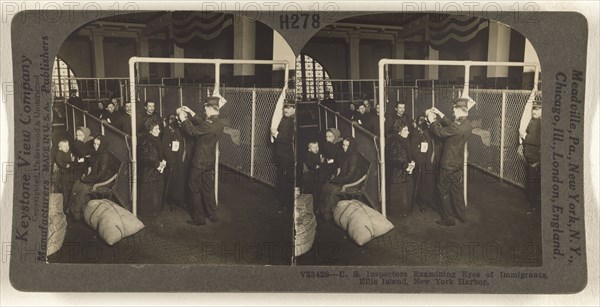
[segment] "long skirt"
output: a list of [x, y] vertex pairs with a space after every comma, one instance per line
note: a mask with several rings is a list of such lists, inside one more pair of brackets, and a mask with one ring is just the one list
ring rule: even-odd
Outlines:
[[411, 211], [412, 207], [413, 181], [412, 176], [408, 176], [407, 181], [400, 180], [397, 182], [393, 182], [390, 186], [390, 200], [387, 206], [389, 215], [394, 216], [406, 216]]
[[341, 184], [330, 183], [326, 183], [323, 187], [320, 194], [319, 205], [319, 211], [324, 220], [328, 221], [332, 219], [334, 209], [337, 204], [342, 198], [341, 194], [342, 186]]
[[421, 208], [428, 207], [435, 209], [438, 207], [439, 201], [439, 193], [437, 189], [437, 171], [434, 169], [429, 169], [422, 167], [416, 168], [416, 176], [414, 179], [414, 186], [416, 190], [413, 192], [416, 199], [413, 199], [413, 202], [419, 205]]
[[164, 183], [162, 179], [154, 181], [144, 181], [139, 184], [139, 191], [138, 212], [140, 216], [157, 216], [162, 208], [162, 204], [164, 187]]
[[91, 184], [83, 183], [78, 179], [73, 186], [69, 203], [69, 211], [74, 220], [78, 221], [83, 217], [83, 213], [86, 206], [90, 199], [90, 198], [87, 194], [91, 192], [93, 185]]
[[186, 181], [183, 162], [177, 163], [171, 165], [167, 164], [165, 175], [165, 188], [164, 195], [167, 199], [182, 202], [185, 200], [185, 191]]

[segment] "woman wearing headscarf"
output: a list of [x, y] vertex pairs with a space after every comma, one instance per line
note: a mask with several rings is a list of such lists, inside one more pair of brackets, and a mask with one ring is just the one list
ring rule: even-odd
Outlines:
[[439, 168], [439, 159], [441, 156], [441, 145], [438, 140], [431, 135], [426, 117], [423, 115], [418, 118], [417, 124], [417, 128], [411, 137], [411, 147], [415, 163], [414, 192], [413, 204], [417, 204], [421, 212], [425, 212], [426, 206], [437, 211], [437, 202], [438, 192], [436, 187], [437, 181], [437, 176]]
[[184, 199], [185, 182], [184, 153], [184, 140], [179, 127], [176, 115], [171, 115], [166, 118], [167, 126], [162, 137], [162, 145], [166, 162], [165, 175], [165, 189], [164, 198], [169, 205], [170, 211], [175, 211], [178, 206], [183, 207]]
[[157, 216], [162, 206], [162, 202], [164, 187], [163, 174], [167, 164], [165, 159], [161, 142], [159, 138], [161, 129], [160, 128], [161, 122], [152, 117], [147, 119], [144, 125], [144, 132], [138, 141], [139, 145], [139, 155], [138, 159], [139, 173], [139, 210], [140, 215], [145, 216]]
[[392, 172], [391, 176], [390, 193], [390, 201], [388, 205], [390, 215], [395, 216], [399, 216], [406, 217], [412, 208], [412, 199], [413, 185], [412, 172], [415, 166], [410, 145], [409, 133], [409, 129], [408, 125], [404, 124], [400, 128], [400, 132], [391, 136], [388, 140], [390, 151], [388, 163], [390, 164]]
[[344, 192], [344, 185], [355, 182], [365, 175], [368, 169], [368, 162], [358, 151], [358, 142], [352, 137], [346, 137], [342, 143], [342, 151], [339, 160], [339, 166], [337, 169], [337, 174], [323, 186], [319, 200], [319, 211], [324, 220], [329, 221], [332, 216], [334, 208], [341, 199], [341, 193]]
[[118, 161], [108, 149], [109, 145], [103, 136], [97, 136], [93, 142], [93, 147], [94, 149], [89, 160], [90, 165], [85, 173], [75, 184], [72, 191], [69, 207], [69, 211], [74, 219], [77, 220], [81, 219], [85, 207], [90, 199], [87, 193], [91, 192], [94, 185], [108, 180], [118, 172]]
[[341, 146], [343, 140], [340, 136], [341, 134], [339, 130], [335, 128], [331, 128], [326, 131], [325, 136], [325, 141], [323, 145], [321, 150], [322, 154], [325, 159], [326, 165], [337, 166], [337, 161], [342, 150]]
[[79, 127], [76, 131], [76, 138], [73, 144], [72, 151], [74, 157], [73, 170], [73, 174], [77, 177], [74, 179], [78, 179], [84, 172], [87, 168], [89, 160], [94, 149], [93, 146], [93, 142], [94, 138], [91, 136], [91, 132], [89, 128], [85, 127]]

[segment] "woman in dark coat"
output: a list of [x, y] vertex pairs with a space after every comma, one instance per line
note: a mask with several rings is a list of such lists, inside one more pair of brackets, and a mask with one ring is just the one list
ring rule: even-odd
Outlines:
[[324, 184], [330, 180], [337, 170], [343, 139], [339, 136], [341, 135], [339, 129], [331, 128], [326, 130], [324, 142], [319, 142], [320, 155], [324, 160], [318, 159], [319, 165], [319, 169], [317, 170], [310, 166], [311, 163], [305, 163], [312, 174], [306, 174], [308, 178], [303, 178], [305, 181], [305, 187], [310, 186], [310, 191], [312, 192], [313, 196], [314, 209], [316, 210], [321, 191]]
[[336, 166], [337, 164], [336, 160], [338, 159], [342, 148], [341, 149], [343, 139], [340, 136], [341, 134], [339, 130], [334, 128], [331, 128], [326, 131], [325, 136], [325, 141], [321, 149], [323, 156], [326, 160], [325, 163], [328, 165]]
[[87, 172], [74, 184], [69, 202], [69, 211], [74, 219], [77, 220], [81, 219], [85, 207], [90, 199], [87, 194], [92, 191], [94, 185], [108, 180], [118, 172], [118, 161], [114, 155], [108, 151], [109, 146], [108, 142], [101, 136], [97, 136], [93, 142], [94, 150], [89, 160], [90, 165]]
[[72, 172], [76, 179], [78, 179], [83, 175], [87, 169], [89, 165], [89, 160], [93, 151], [94, 151], [93, 144], [94, 139], [91, 135], [90, 129], [86, 127], [79, 127], [76, 131], [76, 138], [73, 144], [72, 153], [74, 157], [73, 166], [72, 164], [73, 169]]
[[411, 146], [414, 160], [416, 164], [414, 172], [415, 175], [414, 182], [413, 204], [418, 204], [421, 212], [425, 212], [426, 206], [437, 211], [437, 198], [439, 193], [437, 190], [437, 176], [439, 169], [439, 159], [441, 156], [441, 143], [432, 136], [429, 130], [429, 126], [425, 116], [420, 116], [418, 120], [418, 126], [411, 138]]
[[394, 134], [388, 139], [390, 151], [388, 162], [390, 164], [392, 172], [391, 177], [391, 181], [389, 193], [390, 197], [390, 201], [388, 205], [390, 215], [395, 216], [399, 216], [406, 217], [412, 208], [412, 202], [413, 184], [412, 173], [415, 163], [412, 157], [409, 135], [409, 129], [407, 125], [402, 125], [398, 134]]
[[183, 159], [184, 159], [184, 140], [182, 135], [175, 115], [171, 115], [166, 118], [167, 126], [162, 137], [162, 144], [164, 153], [164, 157], [166, 161], [165, 176], [165, 191], [164, 199], [169, 205], [170, 211], [175, 211], [177, 206], [182, 207], [183, 209], [185, 185], [185, 171]]
[[141, 216], [157, 216], [162, 207], [164, 184], [163, 176], [167, 163], [165, 159], [161, 142], [159, 138], [160, 132], [160, 122], [154, 118], [149, 118], [145, 123], [145, 133], [138, 139], [139, 147], [139, 155], [138, 159], [139, 173], [139, 212]]
[[319, 200], [319, 211], [324, 220], [329, 221], [332, 216], [334, 208], [341, 199], [340, 195], [343, 191], [343, 186], [355, 182], [363, 176], [365, 175], [368, 169], [368, 163], [365, 158], [361, 156], [357, 150], [358, 146], [357, 141], [352, 137], [347, 137], [343, 140], [342, 151], [339, 160], [339, 166], [337, 171], [337, 175], [327, 182], [322, 188]]

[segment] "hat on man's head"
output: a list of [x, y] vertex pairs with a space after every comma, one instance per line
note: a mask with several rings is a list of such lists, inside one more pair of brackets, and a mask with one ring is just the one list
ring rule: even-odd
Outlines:
[[464, 98], [460, 97], [462, 98], [458, 98], [452, 101], [453, 107], [462, 108], [468, 109], [468, 104], [469, 100], [468, 98]]
[[542, 101], [538, 99], [536, 99], [533, 101], [533, 105], [532, 108], [535, 109], [541, 109], [542, 107]]
[[468, 112], [476, 103], [475, 101], [468, 97], [462, 97], [452, 100], [453, 107], [459, 108], [466, 112]]
[[220, 103], [220, 97], [214, 96], [210, 96], [209, 98], [208, 96], [206, 103], [203, 105], [206, 107], [212, 107], [217, 110], [220, 108], [219, 101]]

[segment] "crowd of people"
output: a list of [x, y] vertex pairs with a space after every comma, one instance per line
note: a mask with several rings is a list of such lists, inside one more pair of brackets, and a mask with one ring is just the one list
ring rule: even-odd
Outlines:
[[[220, 97], [209, 97], [204, 106], [204, 114], [198, 114], [186, 106], [177, 109], [175, 113], [161, 118], [155, 110], [155, 102], [146, 100], [142, 111], [137, 113], [137, 161], [138, 213], [142, 216], [157, 216], [163, 209], [163, 204], [168, 204], [170, 210], [175, 211], [179, 208], [188, 209], [191, 218], [186, 223], [197, 226], [206, 225], [206, 218], [216, 223], [217, 219], [215, 192], [215, 172], [216, 146], [224, 130], [224, 124], [219, 120]], [[110, 145], [103, 135], [94, 136], [88, 127], [77, 127], [75, 141], [64, 137], [57, 142], [58, 150], [54, 157], [58, 176], [55, 189], [63, 194], [63, 207], [67, 215], [74, 220], [81, 219], [86, 203], [91, 199], [94, 187], [105, 182], [118, 173], [120, 165], [130, 161], [119, 161], [109, 149]], [[131, 135], [131, 103], [127, 102], [122, 105], [122, 111], [118, 111], [118, 99], [112, 99], [106, 104], [99, 102], [96, 109], [90, 108], [74, 92], [67, 102], [93, 115], [106, 124], [111, 125], [127, 134]]]
[[[466, 98], [459, 98], [452, 101], [453, 107], [452, 120], [436, 108], [431, 108], [414, 120], [406, 114], [406, 104], [400, 100], [391, 111], [385, 114], [384, 129], [386, 144], [385, 161], [386, 169], [387, 211], [390, 216], [407, 217], [414, 209], [423, 212], [429, 209], [438, 212], [441, 218], [437, 223], [443, 226], [454, 226], [457, 220], [463, 223], [467, 222], [463, 185], [464, 149], [473, 128], [469, 119], [470, 100]], [[330, 218], [336, 203], [344, 197], [344, 185], [353, 182], [365, 174], [369, 163], [360, 153], [353, 153], [352, 147], [356, 148], [356, 140], [351, 137], [342, 138], [338, 129], [330, 129], [325, 132], [324, 139], [310, 141], [305, 155], [303, 176], [301, 185], [306, 193], [312, 193], [317, 213], [326, 220]], [[524, 128], [521, 134], [523, 146], [522, 154], [526, 160], [527, 187], [531, 205], [530, 213], [539, 209], [539, 135], [541, 110], [541, 103], [535, 101], [533, 114], [526, 133]], [[320, 103], [326, 107], [339, 112], [354, 123], [366, 129], [376, 136], [380, 135], [378, 106], [371, 107], [370, 101], [366, 99], [361, 103], [352, 103], [347, 111], [337, 110], [335, 102], [331, 99], [326, 99]]]

